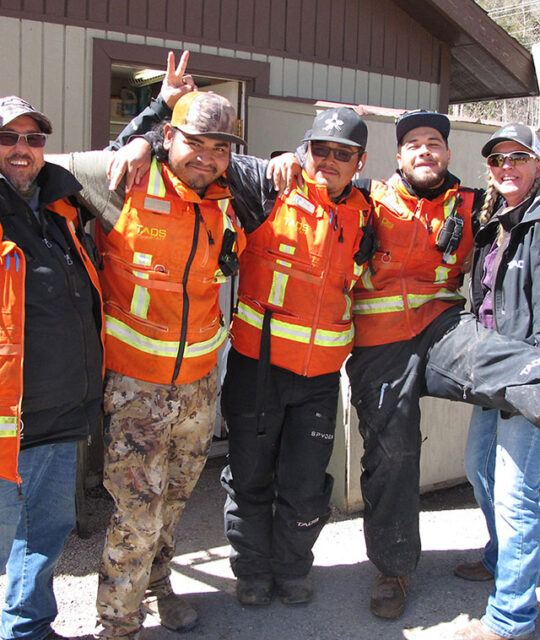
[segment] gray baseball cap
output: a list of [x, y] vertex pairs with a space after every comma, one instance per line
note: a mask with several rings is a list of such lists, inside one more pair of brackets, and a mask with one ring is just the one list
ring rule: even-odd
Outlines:
[[353, 109], [349, 107], [340, 107], [326, 110], [320, 113], [315, 118], [311, 130], [307, 132], [304, 141], [328, 141], [358, 147], [365, 149], [367, 143], [368, 133], [367, 125], [357, 112]]
[[506, 141], [514, 141], [533, 152], [536, 156], [540, 157], [540, 142], [536, 132], [533, 127], [528, 126], [518, 123], [509, 123], [498, 129], [491, 137], [482, 149], [482, 156], [487, 157], [491, 154], [492, 150], [498, 143]]
[[51, 134], [53, 130], [51, 121], [42, 113], [38, 111], [26, 101], [19, 97], [15, 96], [7, 96], [0, 99], [0, 128], [4, 127], [17, 118], [25, 115], [34, 119], [38, 124], [42, 132], [46, 134]]

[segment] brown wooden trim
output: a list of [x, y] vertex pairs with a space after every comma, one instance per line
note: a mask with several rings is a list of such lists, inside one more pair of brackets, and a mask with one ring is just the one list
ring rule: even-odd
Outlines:
[[90, 8], [93, 3], [91, 3], [87, 8], [86, 4], [77, 0], [66, 0], [66, 13], [68, 17], [78, 19], [86, 19], [86, 10]]
[[412, 17], [437, 37], [443, 41], [454, 46], [469, 45], [473, 44], [482, 48], [518, 79], [526, 87], [533, 91], [538, 89], [530, 53], [493, 21], [488, 18], [486, 12], [474, 2], [456, 2], [456, 0], [393, 0], [399, 5]]
[[90, 4], [88, 8], [88, 19], [92, 22], [106, 22], [108, 18], [108, 0], [94, 0]]
[[[159, 47], [105, 40], [95, 38], [93, 42], [92, 124], [91, 143], [94, 149], [102, 148], [108, 144], [111, 83], [111, 65], [115, 63], [165, 68], [168, 49]], [[270, 71], [268, 63], [197, 53], [190, 53], [189, 73], [239, 80], [246, 82], [246, 97], [254, 93], [268, 96]], [[181, 52], [176, 52], [177, 60]]]

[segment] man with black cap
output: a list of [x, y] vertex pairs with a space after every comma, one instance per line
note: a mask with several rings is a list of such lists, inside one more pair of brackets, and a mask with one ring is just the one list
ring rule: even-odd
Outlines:
[[354, 175], [361, 170], [366, 157], [367, 128], [361, 117], [351, 107], [325, 110], [315, 118], [309, 137], [303, 188], [295, 184], [288, 194], [278, 198], [272, 182], [265, 177], [267, 162], [247, 156], [235, 156], [226, 176], [235, 198], [235, 207], [248, 233], [247, 248], [241, 259], [237, 308], [231, 330], [231, 347], [222, 394], [222, 408], [229, 430], [229, 464], [222, 473], [222, 483], [228, 495], [225, 507], [226, 532], [232, 547], [231, 564], [237, 579], [236, 597], [244, 605], [268, 605], [276, 591], [283, 603], [292, 605], [311, 601], [314, 592], [308, 576], [313, 560], [312, 547], [330, 514], [329, 503], [333, 481], [326, 469], [333, 446], [339, 386], [339, 371], [352, 346], [353, 332], [350, 295], [366, 261], [358, 252], [370, 207], [363, 195], [350, 184]]
[[50, 627], [58, 612], [52, 584], [55, 567], [64, 547], [65, 540], [75, 524], [75, 490], [77, 441], [85, 440], [100, 421], [102, 390], [102, 328], [101, 295], [96, 271], [89, 256], [91, 252], [71, 197], [82, 188], [75, 178], [61, 167], [44, 162], [44, 145], [53, 128], [48, 118], [18, 96], [0, 98], [0, 283], [2, 306], [0, 329], [0, 368], [2, 375], [0, 400], [0, 570], [7, 569], [7, 584], [0, 626], [0, 637], [5, 640], [24, 637], [39, 640], [58, 637]]
[[465, 189], [447, 169], [451, 154], [446, 141], [451, 127], [446, 115], [418, 110], [401, 116], [396, 125], [398, 170], [388, 182], [372, 181], [368, 186], [375, 211], [374, 226], [378, 243], [371, 270], [364, 273], [354, 290], [355, 349], [346, 366], [352, 388], [352, 402], [357, 411], [364, 442], [362, 489], [365, 504], [364, 521], [367, 554], [380, 571], [370, 602], [372, 613], [383, 618], [396, 618], [403, 612], [410, 580], [420, 556], [419, 516], [420, 396], [427, 395], [465, 401], [510, 412], [518, 411], [539, 426], [540, 413], [535, 393], [524, 384], [538, 385], [538, 359], [534, 349], [485, 329], [463, 308], [465, 301], [458, 291], [472, 251], [474, 211], [484, 192]]
[[[453, 316], [463, 305], [464, 299], [458, 292], [473, 239], [472, 213], [475, 193], [459, 186], [459, 180], [448, 171], [450, 152], [447, 141], [451, 124], [445, 115], [421, 110], [404, 114], [396, 124], [398, 171], [386, 182], [372, 180], [368, 187], [374, 206], [377, 249], [372, 262], [373, 270], [365, 272], [354, 290], [355, 347], [346, 367], [352, 386], [352, 402], [357, 410], [365, 448], [363, 459], [362, 488], [365, 506], [364, 527], [368, 556], [380, 571], [371, 600], [371, 612], [381, 617], [394, 618], [402, 613], [409, 584], [409, 575], [415, 569], [421, 551], [418, 524], [419, 462], [421, 441], [419, 399], [424, 390], [424, 370], [429, 349], [439, 335], [449, 313]], [[443, 245], [453, 223], [452, 244]]]

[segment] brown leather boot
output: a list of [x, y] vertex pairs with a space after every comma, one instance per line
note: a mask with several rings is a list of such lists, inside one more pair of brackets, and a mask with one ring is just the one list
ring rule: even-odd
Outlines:
[[289, 605], [304, 604], [310, 602], [313, 598], [313, 587], [310, 579], [306, 576], [302, 577], [296, 578], [285, 578], [277, 579], [277, 589], [279, 597], [283, 603]]
[[236, 595], [239, 602], [244, 605], [255, 606], [265, 606], [270, 604], [274, 593], [274, 581], [271, 575], [260, 574], [251, 576], [238, 577], [236, 584]]
[[507, 640], [513, 638], [519, 638], [519, 640], [526, 640], [532, 637], [530, 634], [525, 636], [524, 635], [516, 636], [502, 636], [491, 630], [479, 620], [473, 618], [466, 627], [458, 631], [453, 635], [452, 640]]
[[460, 578], [470, 581], [488, 581], [494, 579], [494, 575], [485, 567], [481, 561], [465, 563], [456, 566], [453, 571], [454, 575]]
[[404, 611], [408, 588], [410, 584], [410, 580], [408, 576], [390, 576], [380, 573], [376, 580], [370, 603], [370, 609], [374, 615], [388, 619], [394, 619], [400, 616]]
[[144, 608], [152, 615], [157, 618], [162, 626], [173, 631], [180, 632], [191, 630], [197, 624], [198, 616], [194, 608], [182, 597], [174, 593], [170, 593], [166, 595], [157, 595], [147, 597], [143, 602]]

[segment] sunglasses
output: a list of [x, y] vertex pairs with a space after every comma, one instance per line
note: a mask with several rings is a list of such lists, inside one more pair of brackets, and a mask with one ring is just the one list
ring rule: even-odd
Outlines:
[[526, 152], [515, 151], [507, 154], [501, 153], [493, 153], [487, 157], [487, 164], [491, 167], [502, 167], [507, 160], [512, 167], [523, 165], [534, 159], [538, 159], [536, 155]]
[[24, 139], [29, 146], [35, 148], [44, 148], [47, 139], [47, 135], [43, 133], [34, 133], [20, 134], [16, 132], [8, 131], [0, 131], [0, 145], [10, 147], [14, 146], [18, 143], [20, 139]]
[[325, 145], [311, 142], [310, 145], [312, 155], [321, 158], [327, 158], [331, 152], [336, 161], [347, 163], [357, 154], [361, 156], [362, 149], [359, 148], [354, 151], [350, 151], [343, 149], [329, 147]]

